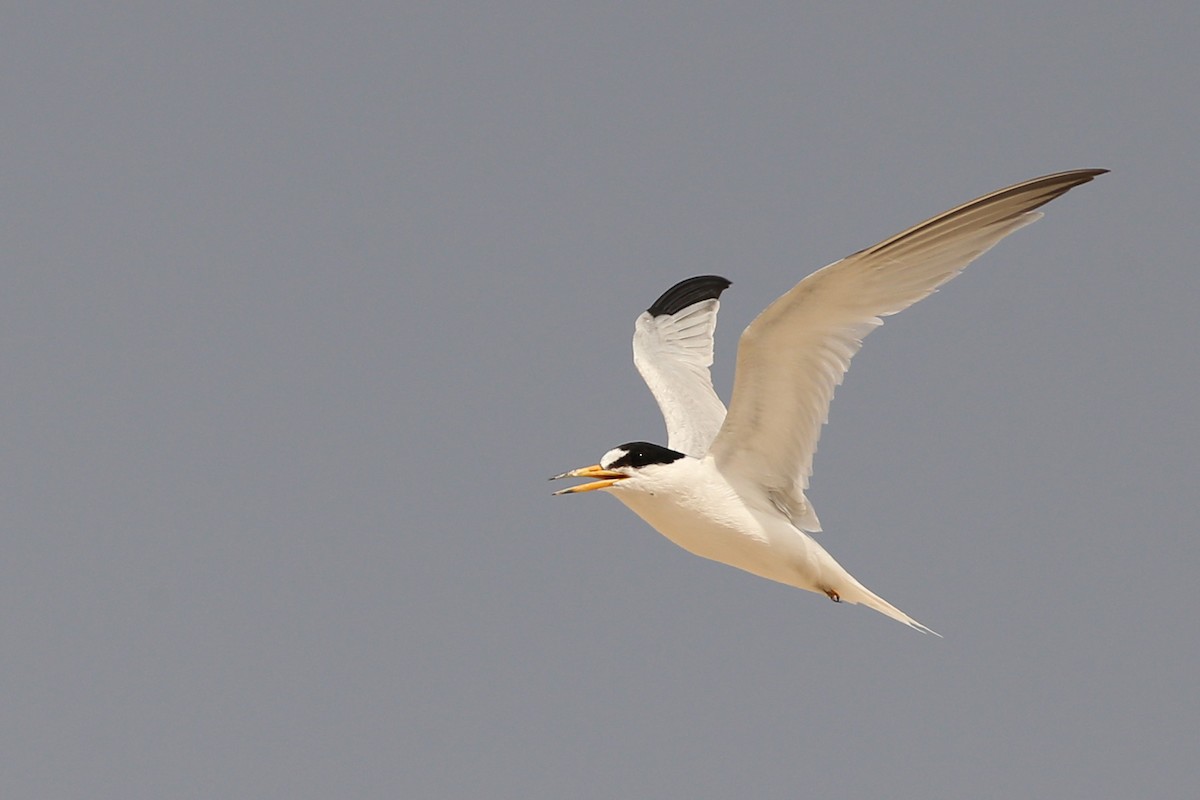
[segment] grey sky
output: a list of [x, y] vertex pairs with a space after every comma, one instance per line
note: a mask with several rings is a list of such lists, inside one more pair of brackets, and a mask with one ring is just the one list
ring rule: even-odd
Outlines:
[[[521, 4], [24, 4], [0, 25], [3, 288], [0, 297], [4, 550], [0, 563], [0, 796], [6, 798], [1181, 797], [1200, 784], [1196, 518], [1200, 157], [1200, 7], [1195, 5], [1071, 2], [838, 4], [822, 11], [767, 3]], [[739, 332], [761, 308], [809, 272], [956, 203], [1038, 174], [1087, 166], [1114, 172], [1069, 194], [931, 299], [894, 318], [868, 341], [835, 400], [810, 493], [826, 529], [820, 541], [864, 583], [947, 638], [924, 637], [865, 609], [843, 606], [688, 556], [604, 496], [551, 498], [545, 479], [631, 439], [665, 440], [661, 417], [629, 361], [633, 318], [669, 284], [694, 273], [726, 274], [714, 377], [726, 397]]]

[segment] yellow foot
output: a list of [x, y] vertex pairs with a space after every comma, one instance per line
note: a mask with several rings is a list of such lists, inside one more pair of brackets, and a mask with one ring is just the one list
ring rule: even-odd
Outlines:
[[841, 602], [840, 595], [835, 591], [831, 589], [825, 589], [824, 591], [827, 596], [834, 602]]

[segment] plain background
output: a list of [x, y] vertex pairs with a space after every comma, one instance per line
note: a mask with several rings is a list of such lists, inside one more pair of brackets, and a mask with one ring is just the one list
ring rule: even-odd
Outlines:
[[[0, 795], [6, 798], [1185, 797], [1200, 786], [1196, 519], [1200, 156], [1200, 6], [1193, 2], [963, 2], [885, 3], [28, 3], [4, 11], [0, 45], [2, 540], [0, 559]], [[810, 271], [971, 197], [1039, 174], [1089, 166], [1113, 171], [1048, 206], [1046, 219], [1005, 241], [952, 284], [873, 334], [836, 397], [810, 493], [826, 529], [821, 540], [864, 583], [946, 637], [922, 636], [870, 611], [765, 582], [678, 551], [609, 497], [551, 498], [547, 475], [590, 463], [621, 441], [665, 439], [660, 415], [629, 361], [633, 318], [671, 283], [693, 274], [727, 274], [714, 376], [726, 393], [739, 333], [760, 309]]]

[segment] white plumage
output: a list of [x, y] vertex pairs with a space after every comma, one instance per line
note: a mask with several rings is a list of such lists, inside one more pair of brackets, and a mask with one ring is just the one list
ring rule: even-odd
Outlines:
[[633, 343], [634, 363], [658, 402], [666, 423], [669, 447], [697, 458], [706, 452], [721, 428], [727, 410], [712, 387], [710, 368], [713, 361], [713, 337], [720, 300], [713, 298], [695, 303], [674, 314], [652, 315], [650, 311], [644, 312], [636, 319]]
[[714, 275], [688, 279], [671, 288], [635, 322], [634, 361], [662, 411], [668, 431], [668, 448], [637, 441], [611, 450], [596, 465], [555, 476], [602, 478], [595, 482], [562, 490], [560, 494], [602, 489], [614, 495], [665, 536], [688, 551], [776, 581], [870, 607], [919, 630], [930, 630], [865, 588], [806, 533], [820, 531], [819, 521], [806, 496], [817, 442], [835, 391], [864, 339], [889, 316], [926, 297], [1010, 233], [1041, 218], [1038, 207], [1105, 172], [1096, 169], [1065, 172], [1034, 179], [975, 199], [811, 274], [765, 309], [745, 330], [739, 342], [734, 385], [728, 414], [712, 387], [710, 373], [718, 298], [730, 282]]

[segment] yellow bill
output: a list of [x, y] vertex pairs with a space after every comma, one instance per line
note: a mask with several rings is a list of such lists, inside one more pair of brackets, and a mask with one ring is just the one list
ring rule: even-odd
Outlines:
[[566, 478], [601, 478], [592, 482], [570, 487], [554, 492], [555, 496], [566, 494], [593, 491], [607, 488], [630, 476], [622, 473], [607, 470], [598, 464], [573, 470], [555, 476], [550, 479], [555, 480]]

